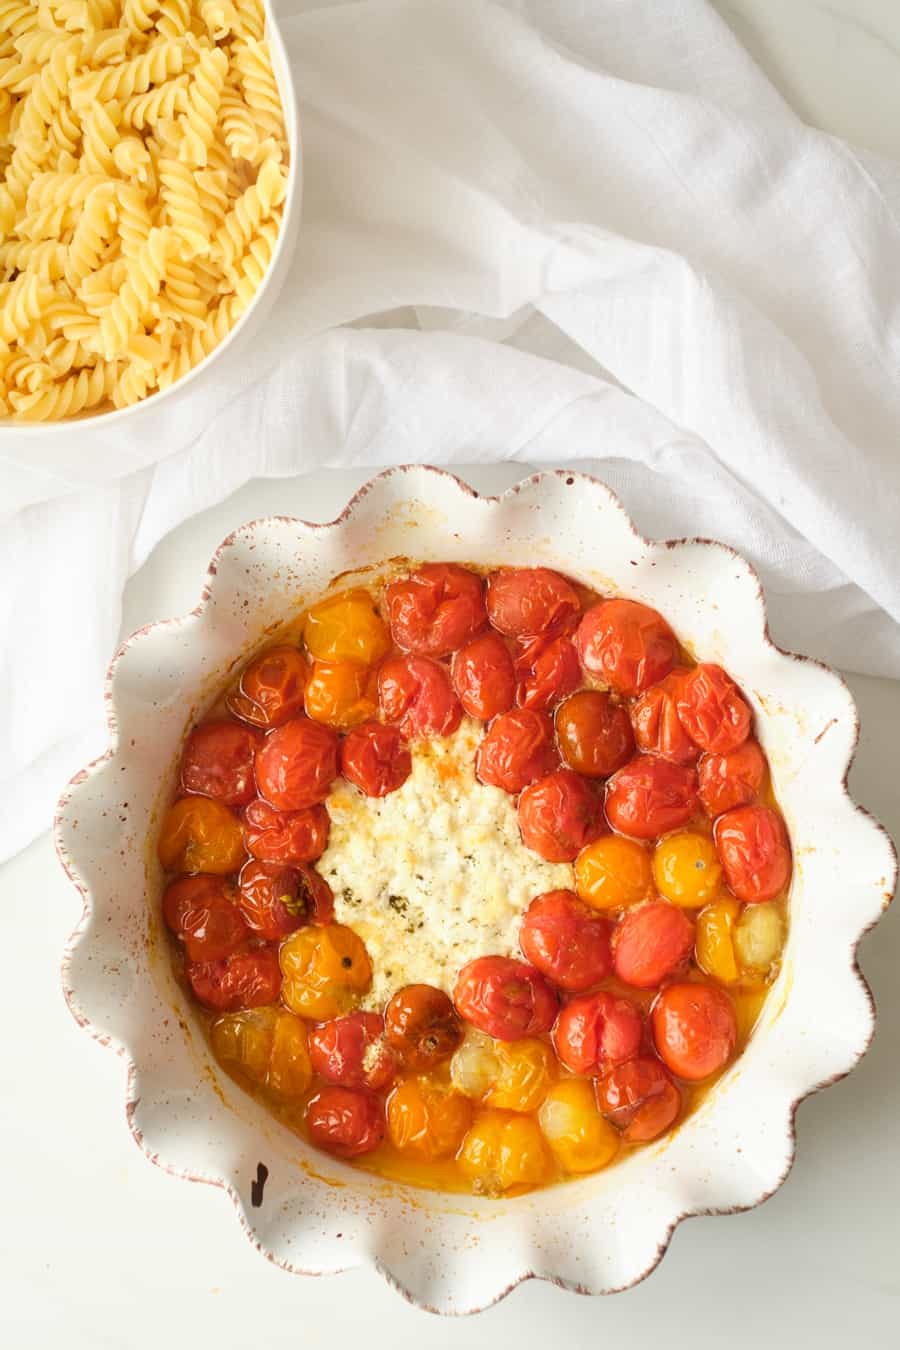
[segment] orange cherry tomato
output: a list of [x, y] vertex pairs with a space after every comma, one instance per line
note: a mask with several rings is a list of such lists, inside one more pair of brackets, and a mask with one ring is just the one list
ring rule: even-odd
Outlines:
[[378, 695], [381, 708], [386, 720], [396, 724], [407, 738], [450, 735], [460, 724], [462, 713], [461, 705], [451, 684], [447, 669], [429, 657], [408, 655], [389, 658], [383, 663], [378, 674]]
[[429, 1161], [455, 1155], [471, 1122], [472, 1108], [468, 1099], [443, 1082], [426, 1075], [406, 1079], [394, 1088], [387, 1102], [387, 1121], [391, 1141], [397, 1149]]
[[188, 958], [197, 961], [221, 959], [237, 951], [249, 936], [248, 929], [236, 904], [237, 893], [234, 887], [221, 876], [205, 874], [180, 877], [169, 885], [163, 897], [163, 913], [167, 925], [176, 937], [183, 941]]
[[319, 927], [302, 927], [290, 935], [280, 946], [279, 959], [283, 976], [282, 999], [292, 1012], [315, 1021], [324, 1021], [349, 1012], [371, 984], [372, 966], [365, 945], [351, 928], [335, 923]]
[[566, 1004], [561, 1011], [553, 1031], [553, 1043], [560, 1062], [576, 1074], [589, 1075], [606, 1072], [610, 1066], [624, 1061], [636, 1055], [640, 1047], [643, 1031], [643, 1024], [639, 1009], [628, 1000], [603, 991], [580, 995]]
[[517, 638], [533, 638], [543, 634], [556, 635], [572, 627], [581, 607], [578, 595], [571, 583], [558, 573], [546, 568], [539, 567], [498, 571], [489, 576], [487, 592], [487, 611], [491, 625], [504, 635]]
[[281, 988], [281, 976], [277, 952], [274, 947], [261, 947], [249, 951], [237, 952], [223, 959], [198, 962], [186, 961], [185, 972], [195, 996], [205, 1006], [221, 1011], [235, 1011], [278, 1002]]
[[368, 796], [379, 797], [384, 796], [402, 786], [411, 772], [412, 764], [410, 752], [397, 727], [383, 725], [377, 722], [368, 722], [352, 730], [344, 740], [341, 747], [340, 764], [342, 775]]
[[610, 1122], [620, 1130], [625, 1141], [631, 1143], [646, 1142], [656, 1138], [670, 1128], [681, 1110], [681, 1094], [663, 1067], [652, 1057], [639, 1057], [617, 1066], [596, 1083], [597, 1105]]
[[408, 576], [389, 585], [385, 592], [385, 603], [392, 636], [397, 646], [406, 651], [435, 658], [446, 656], [460, 647], [485, 625], [484, 587], [480, 577], [456, 564], [424, 564]]
[[384, 1020], [380, 1015], [372, 1012], [357, 1011], [328, 1021], [309, 1031], [309, 1051], [313, 1069], [325, 1081], [351, 1087], [364, 1087], [376, 1091], [383, 1089], [392, 1081], [397, 1069], [396, 1057], [385, 1041]]
[[220, 721], [201, 724], [190, 733], [183, 750], [181, 765], [181, 781], [184, 791], [217, 799], [230, 806], [244, 805], [255, 796], [254, 757], [262, 738], [257, 731], [233, 721]]
[[312, 1077], [305, 1024], [288, 1011], [271, 1005], [225, 1014], [216, 1019], [210, 1030], [210, 1040], [216, 1058], [233, 1073], [237, 1072], [276, 1100], [290, 1102], [304, 1097], [309, 1088]]
[[634, 737], [627, 711], [622, 705], [614, 703], [606, 691], [582, 690], [571, 695], [557, 709], [555, 721], [557, 738], [562, 757], [571, 768], [588, 777], [607, 777], [626, 764], [634, 752]]
[[769, 807], [752, 804], [729, 811], [717, 818], [714, 828], [714, 838], [728, 886], [738, 899], [751, 903], [774, 899], [785, 887], [791, 877], [791, 851], [786, 829], [781, 816]]
[[316, 721], [341, 730], [345, 730], [374, 716], [377, 709], [377, 678], [373, 671], [354, 662], [328, 662], [316, 660], [313, 664], [306, 688], [304, 705], [307, 716]]
[[557, 770], [524, 789], [519, 797], [517, 810], [519, 826], [524, 844], [548, 862], [571, 862], [585, 846], [606, 831], [601, 799], [586, 780], [569, 768]]
[[665, 901], [652, 901], [627, 911], [618, 924], [612, 936], [613, 964], [616, 975], [624, 982], [639, 988], [653, 988], [685, 962], [693, 949], [694, 928], [682, 909]]
[[677, 764], [692, 764], [697, 758], [700, 750], [683, 726], [678, 713], [678, 703], [688, 672], [678, 667], [657, 684], [653, 685], [638, 698], [630, 711], [636, 744], [642, 752], [656, 754]]
[[316, 1146], [341, 1158], [349, 1159], [371, 1151], [381, 1143], [385, 1130], [384, 1115], [379, 1098], [364, 1089], [336, 1085], [323, 1088], [309, 1101], [306, 1112], [306, 1125], [310, 1139]]
[[462, 968], [456, 982], [453, 999], [459, 1014], [478, 1029], [499, 1040], [510, 1041], [543, 1035], [552, 1027], [558, 1007], [557, 996], [540, 972], [526, 963], [502, 956], [486, 956], [471, 961]]
[[259, 793], [278, 810], [291, 811], [306, 809], [323, 801], [327, 796], [332, 782], [337, 775], [338, 737], [332, 729], [301, 716], [293, 719], [269, 734], [256, 756], [255, 767]]
[[241, 675], [237, 691], [231, 692], [226, 701], [230, 710], [241, 719], [258, 727], [268, 729], [281, 724], [302, 711], [305, 687], [308, 674], [308, 664], [302, 652], [296, 647], [283, 645], [264, 652], [250, 663]]
[[511, 708], [515, 699], [516, 681], [512, 658], [504, 642], [496, 633], [488, 632], [472, 639], [456, 653], [452, 665], [452, 681], [463, 708], [468, 715], [483, 721], [488, 721]]
[[621, 833], [639, 839], [651, 839], [684, 825], [698, 810], [696, 771], [653, 756], [639, 755], [607, 781], [605, 808], [609, 824]]
[[308, 650], [315, 659], [330, 662], [355, 661], [366, 666], [373, 665], [390, 650], [391, 642], [387, 626], [377, 612], [373, 595], [366, 590], [358, 588], [326, 598], [308, 611], [304, 624], [303, 635]]
[[750, 731], [752, 716], [750, 708], [735, 683], [719, 665], [703, 663], [696, 666], [686, 677], [677, 698], [678, 714], [683, 726], [692, 740], [704, 750], [715, 753], [727, 753], [734, 750], [746, 740]]
[[239, 821], [224, 804], [211, 798], [197, 797], [184, 797], [175, 802], [167, 811], [162, 822], [157, 847], [158, 857], [165, 870], [171, 872], [202, 872], [225, 874], [237, 871], [245, 857], [242, 833]]
[[556, 890], [537, 896], [528, 907], [520, 927], [519, 941], [523, 957], [559, 988], [568, 992], [581, 992], [605, 979], [611, 972], [612, 962], [610, 942], [612, 927], [608, 921], [583, 905], [571, 890]]
[[414, 984], [401, 989], [392, 996], [385, 1011], [385, 1032], [387, 1041], [406, 1068], [418, 1071], [430, 1069], [451, 1056], [463, 1039], [463, 1027], [450, 999], [443, 991], [424, 984]]
[[652, 888], [652, 871], [651, 858], [645, 847], [636, 841], [619, 835], [607, 834], [587, 846], [576, 858], [574, 868], [576, 890], [580, 898], [597, 910], [613, 910], [628, 907], [648, 898]]
[[671, 984], [660, 993], [651, 1010], [651, 1026], [657, 1051], [666, 1066], [679, 1077], [688, 1081], [699, 1081], [723, 1069], [734, 1051], [737, 1033], [734, 1007], [727, 993], [719, 987], [694, 983]]
[[502, 1110], [480, 1111], [466, 1135], [458, 1155], [458, 1166], [470, 1180], [476, 1194], [498, 1195], [512, 1189], [539, 1186], [547, 1180], [551, 1170], [551, 1158], [546, 1141], [536, 1120], [528, 1115], [515, 1115]]
[[551, 722], [545, 715], [530, 709], [516, 709], [495, 718], [476, 753], [476, 775], [482, 783], [499, 787], [510, 793], [516, 793], [547, 774], [556, 766], [557, 758], [553, 742], [553, 731]]
[[761, 788], [767, 767], [764, 753], [756, 741], [748, 739], [736, 749], [724, 754], [705, 754], [700, 760], [698, 769], [699, 795], [707, 814], [714, 818], [728, 810], [751, 803]]
[[677, 659], [678, 645], [672, 630], [659, 613], [647, 606], [625, 598], [603, 601], [589, 609], [580, 622], [575, 639], [582, 665], [619, 693], [630, 696], [639, 694], [668, 674]]
[[301, 864], [290, 866], [253, 860], [244, 865], [240, 873], [238, 904], [247, 926], [266, 939], [279, 940], [307, 923], [324, 924], [332, 921], [334, 904], [330, 887], [314, 868]]
[[514, 665], [519, 679], [516, 692], [516, 700], [519, 706], [542, 710], [548, 710], [574, 691], [581, 682], [581, 672], [577, 652], [569, 637], [546, 638], [542, 636], [523, 643]]
[[248, 852], [260, 861], [272, 863], [294, 864], [314, 861], [323, 853], [327, 845], [330, 831], [330, 819], [324, 806], [320, 804], [298, 811], [280, 812], [261, 799], [256, 799], [245, 808], [243, 823], [243, 838]]

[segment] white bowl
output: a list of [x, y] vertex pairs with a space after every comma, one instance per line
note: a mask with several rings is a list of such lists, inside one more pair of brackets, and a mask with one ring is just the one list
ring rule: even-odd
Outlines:
[[[678, 1221], [690, 1215], [749, 1208], [771, 1195], [787, 1174], [794, 1152], [793, 1112], [803, 1096], [850, 1071], [870, 1043], [874, 1019], [870, 995], [856, 965], [856, 945], [892, 897], [897, 861], [888, 835], [849, 798], [845, 781], [859, 730], [854, 704], [842, 679], [813, 660], [784, 654], [768, 638], [761, 587], [752, 568], [725, 546], [705, 541], [650, 542], [638, 535], [612, 493], [596, 479], [564, 472], [537, 475], [497, 498], [480, 497], [458, 479], [430, 468], [389, 470], [360, 491], [337, 520], [324, 526], [278, 517], [249, 523], [225, 541], [214, 556], [201, 602], [190, 616], [144, 628], [125, 643], [111, 666], [107, 689], [112, 748], [74, 779], [60, 803], [55, 832], [60, 859], [84, 897], [85, 911], [66, 954], [65, 995], [78, 1022], [129, 1058], [127, 1116], [133, 1134], [149, 1158], [176, 1174], [226, 1187], [250, 1240], [273, 1261], [294, 1272], [326, 1273], [368, 1262], [423, 1308], [459, 1313], [483, 1308], [532, 1275], [595, 1294], [627, 1288], [655, 1267]], [[305, 1146], [216, 1069], [189, 1004], [173, 978], [158, 929], [158, 870], [151, 847], [161, 782], [170, 784], [183, 735], [208, 696], [286, 614], [320, 593], [337, 574], [396, 556], [503, 564], [546, 563], [604, 592], [621, 592], [659, 607], [699, 658], [723, 662], [751, 700], [793, 842], [795, 860], [790, 933], [783, 966], [749, 1046], [697, 1111], [668, 1138], [598, 1175], [518, 1198], [497, 1201], [418, 1191], [360, 1173]], [[260, 1162], [269, 1170], [261, 1205], [254, 1187]]]

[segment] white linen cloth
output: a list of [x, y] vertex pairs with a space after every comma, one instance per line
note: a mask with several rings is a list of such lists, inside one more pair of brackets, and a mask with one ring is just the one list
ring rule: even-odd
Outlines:
[[619, 491], [647, 534], [709, 534], [734, 544], [761, 569], [778, 638], [847, 668], [900, 676], [900, 576], [895, 549], [900, 501], [900, 168], [808, 128], [792, 112], [704, 0], [285, 0], [278, 6], [300, 96], [305, 155], [304, 222], [293, 269], [263, 337], [208, 390], [168, 405], [154, 432], [72, 427], [61, 441], [0, 435], [2, 660], [0, 858], [46, 827], [64, 780], [105, 745], [101, 677], [116, 641], [123, 584], [167, 530], [253, 477], [406, 461], [587, 463]]

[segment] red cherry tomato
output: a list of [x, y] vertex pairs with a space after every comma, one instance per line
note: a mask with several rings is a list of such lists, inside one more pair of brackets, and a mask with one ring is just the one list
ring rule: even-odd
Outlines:
[[678, 714], [683, 726], [693, 741], [703, 749], [715, 753], [726, 753], [735, 749], [748, 738], [752, 716], [750, 708], [737, 686], [720, 666], [711, 664], [699, 664], [686, 677], [677, 698]]
[[528, 1037], [540, 1036], [551, 1029], [558, 1007], [556, 995], [539, 971], [526, 963], [500, 956], [489, 956], [476, 959], [463, 967], [456, 981], [453, 999], [459, 1014], [478, 1029], [500, 1040], [513, 1041]]
[[409, 738], [448, 735], [458, 728], [463, 711], [451, 684], [447, 669], [429, 657], [408, 655], [389, 658], [380, 667], [378, 678], [378, 694], [380, 706], [386, 719], [398, 726], [403, 735]]
[[168, 886], [163, 898], [163, 914], [168, 927], [184, 943], [188, 959], [196, 961], [216, 960], [229, 956], [239, 948], [249, 936], [247, 927], [236, 904], [237, 892], [233, 886], [220, 875], [197, 874], [180, 878]]
[[315, 869], [305, 865], [289, 866], [252, 860], [243, 866], [239, 879], [239, 906], [247, 926], [265, 939], [278, 940], [308, 923], [323, 925], [333, 920], [333, 897], [330, 887]]
[[571, 583], [558, 573], [546, 568], [539, 567], [500, 571], [489, 576], [487, 593], [487, 613], [492, 626], [504, 635], [519, 638], [531, 638], [544, 634], [556, 635], [569, 629], [580, 611], [579, 597]]
[[672, 630], [658, 612], [640, 603], [625, 599], [612, 599], [599, 603], [586, 612], [577, 630], [575, 641], [582, 664], [587, 671], [599, 677], [619, 693], [630, 696], [639, 694], [668, 674], [677, 659], [678, 645]]
[[683, 726], [678, 713], [678, 703], [688, 671], [679, 668], [645, 691], [632, 706], [631, 715], [635, 741], [642, 752], [656, 754], [677, 764], [692, 764], [697, 758], [700, 751]]
[[571, 768], [588, 777], [607, 777], [626, 764], [634, 752], [634, 736], [625, 706], [613, 702], [608, 692], [586, 689], [572, 694], [556, 711], [555, 724], [561, 755]]
[[548, 862], [571, 862], [585, 846], [606, 831], [601, 799], [586, 780], [569, 768], [557, 770], [524, 789], [519, 798], [517, 811], [520, 830], [524, 844]]
[[451, 1055], [463, 1040], [463, 1027], [450, 999], [443, 991], [424, 984], [415, 984], [400, 989], [391, 998], [385, 1011], [385, 1024], [387, 1041], [399, 1057], [405, 1068], [419, 1072], [431, 1069]]
[[681, 1105], [681, 1094], [658, 1060], [649, 1057], [639, 1057], [617, 1066], [595, 1084], [598, 1108], [621, 1132], [624, 1140], [631, 1143], [644, 1142], [657, 1138], [673, 1124], [679, 1113]]
[[330, 1086], [322, 1089], [309, 1102], [306, 1113], [306, 1124], [310, 1139], [315, 1145], [342, 1158], [352, 1158], [371, 1151], [383, 1140], [385, 1129], [384, 1111], [378, 1098], [364, 1089], [341, 1086]]
[[260, 794], [277, 809], [287, 811], [303, 810], [322, 802], [327, 796], [332, 782], [337, 775], [338, 738], [333, 729], [302, 716], [293, 719], [269, 734], [256, 755], [256, 778]]
[[560, 1062], [575, 1073], [585, 1075], [604, 1073], [610, 1066], [627, 1060], [637, 1054], [641, 1043], [643, 1028], [640, 1010], [628, 1000], [601, 990], [597, 993], [580, 995], [567, 1003], [560, 1013], [553, 1031], [553, 1041]]
[[476, 774], [481, 782], [499, 787], [510, 793], [517, 793], [556, 767], [557, 758], [553, 742], [553, 730], [551, 722], [545, 715], [529, 709], [516, 709], [495, 718], [476, 753]]
[[485, 625], [486, 619], [482, 580], [476, 575], [456, 564], [425, 564], [405, 578], [390, 584], [385, 590], [385, 603], [392, 636], [397, 646], [406, 651], [437, 658], [446, 656], [460, 647]]
[[628, 910], [617, 925], [612, 937], [613, 963], [616, 975], [624, 982], [638, 988], [653, 988], [685, 961], [693, 950], [694, 934], [693, 925], [681, 909], [661, 899]]
[[186, 962], [185, 973], [198, 1000], [206, 1006], [219, 1011], [234, 1011], [278, 1002], [281, 988], [281, 975], [276, 948], [267, 946], [248, 951], [235, 953], [223, 959], [198, 962]]
[[651, 839], [683, 826], [698, 810], [696, 771], [652, 756], [639, 755], [607, 781], [605, 808], [609, 824], [622, 834], [641, 839]]
[[529, 905], [520, 927], [519, 942], [525, 959], [558, 987], [567, 992], [582, 992], [606, 978], [612, 970], [610, 940], [612, 927], [609, 921], [583, 905], [572, 891], [556, 890], [539, 895]]
[[568, 637], [547, 638], [541, 637], [528, 641], [522, 648], [516, 662], [516, 671], [519, 678], [516, 693], [516, 701], [521, 706], [546, 711], [579, 687], [581, 680], [581, 672], [577, 653], [574, 646]]
[[255, 796], [254, 757], [262, 738], [257, 731], [232, 721], [202, 723], [191, 732], [184, 747], [181, 765], [181, 780], [184, 791], [217, 799], [230, 806], [243, 805]]
[[717, 819], [714, 828], [714, 839], [728, 886], [738, 899], [751, 903], [773, 899], [786, 887], [791, 875], [791, 856], [790, 845], [783, 820], [777, 812], [765, 806], [751, 805], [728, 811]]
[[385, 1088], [392, 1080], [397, 1068], [395, 1056], [384, 1040], [384, 1019], [377, 1013], [357, 1011], [328, 1021], [310, 1030], [308, 1043], [311, 1063], [315, 1073], [328, 1082], [356, 1088], [363, 1087], [376, 1091]]
[[245, 721], [266, 729], [279, 725], [303, 711], [304, 693], [309, 671], [306, 659], [298, 648], [284, 645], [265, 651], [246, 667], [241, 676], [238, 689], [228, 697], [227, 702], [231, 711]]
[[486, 722], [511, 708], [515, 698], [516, 682], [512, 659], [504, 642], [496, 633], [488, 632], [473, 639], [457, 652], [452, 662], [452, 681], [464, 710], [469, 715]]
[[403, 785], [411, 772], [412, 764], [410, 752], [397, 727], [383, 725], [376, 722], [367, 722], [353, 729], [344, 740], [341, 749], [341, 771], [344, 777], [368, 796], [383, 797]]
[[703, 755], [698, 766], [699, 795], [707, 814], [713, 818], [736, 807], [750, 803], [759, 792], [766, 772], [766, 759], [758, 743], [753, 740], [747, 740], [735, 750], [721, 755], [713, 754]]
[[660, 993], [651, 1010], [651, 1026], [657, 1051], [666, 1066], [679, 1077], [688, 1081], [699, 1081], [722, 1069], [733, 1054], [737, 1034], [735, 1012], [729, 996], [719, 987], [694, 983], [671, 984]]
[[245, 846], [251, 855], [263, 862], [289, 864], [315, 861], [324, 851], [327, 846], [330, 828], [330, 819], [324, 806], [320, 804], [298, 811], [280, 812], [261, 799], [256, 799], [245, 808], [243, 823], [243, 834]]

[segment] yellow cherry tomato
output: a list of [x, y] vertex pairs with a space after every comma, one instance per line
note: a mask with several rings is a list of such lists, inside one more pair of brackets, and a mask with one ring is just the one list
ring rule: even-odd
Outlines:
[[516, 1112], [532, 1112], [539, 1107], [555, 1077], [555, 1057], [547, 1044], [537, 1039], [526, 1038], [515, 1042], [496, 1042], [497, 1075], [485, 1098], [488, 1105]]
[[636, 904], [648, 897], [652, 888], [652, 877], [650, 856], [646, 848], [636, 841], [610, 833], [590, 844], [579, 853], [574, 864], [576, 891], [581, 898], [596, 909], [605, 910], [623, 908]]
[[471, 1106], [468, 1099], [443, 1082], [421, 1074], [401, 1082], [392, 1092], [387, 1105], [387, 1122], [390, 1139], [397, 1149], [429, 1161], [455, 1155], [470, 1124]]
[[280, 947], [279, 958], [283, 976], [282, 999], [293, 1012], [316, 1021], [327, 1020], [350, 1011], [371, 983], [372, 968], [364, 943], [353, 930], [337, 923], [321, 927], [304, 927], [297, 930]]
[[312, 1069], [307, 1046], [307, 1036], [305, 1024], [290, 1012], [274, 1007], [261, 1007], [221, 1016], [213, 1024], [210, 1035], [213, 1052], [223, 1066], [242, 1075], [279, 1100], [296, 1100], [305, 1094], [312, 1080]]
[[659, 893], [676, 905], [690, 909], [699, 908], [715, 898], [721, 887], [722, 869], [712, 839], [701, 833], [690, 831], [672, 833], [658, 843], [654, 852], [652, 866], [654, 880]]
[[709, 975], [724, 984], [731, 984], [738, 980], [740, 973], [735, 954], [734, 941], [734, 927], [740, 911], [740, 904], [732, 897], [722, 897], [703, 909], [697, 920], [695, 935], [695, 951], [698, 964]]
[[774, 903], [747, 904], [734, 929], [734, 948], [742, 970], [749, 973], [766, 974], [781, 953], [784, 944], [785, 926], [780, 906]]
[[355, 589], [325, 599], [309, 609], [304, 623], [303, 634], [307, 648], [315, 659], [331, 662], [353, 661], [365, 665], [371, 665], [382, 658], [390, 650], [391, 642], [388, 628], [376, 610], [374, 599], [367, 590]]
[[377, 710], [377, 674], [366, 667], [354, 662], [330, 662], [315, 660], [305, 690], [305, 711], [310, 718], [340, 730], [345, 730], [374, 717]]
[[482, 1194], [499, 1194], [512, 1188], [538, 1186], [548, 1180], [552, 1165], [551, 1156], [540, 1129], [533, 1117], [496, 1110], [487, 1110], [480, 1113], [465, 1137], [458, 1158], [460, 1169], [473, 1183], [473, 1189]]
[[157, 845], [158, 858], [168, 872], [212, 873], [222, 875], [238, 871], [246, 856], [241, 826], [236, 816], [221, 802], [201, 796], [188, 796], [178, 800], [170, 807], [163, 818]]
[[591, 1082], [583, 1078], [565, 1078], [551, 1088], [538, 1114], [540, 1127], [557, 1161], [566, 1172], [581, 1173], [596, 1171], [606, 1166], [614, 1158], [619, 1146], [619, 1135], [599, 1111]]
[[453, 1054], [450, 1063], [450, 1077], [454, 1087], [464, 1095], [477, 1101], [483, 1101], [496, 1082], [500, 1072], [500, 1064], [497, 1051], [500, 1044], [489, 1036], [469, 1028], [462, 1043]]

